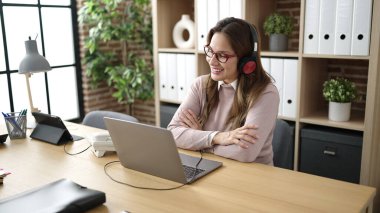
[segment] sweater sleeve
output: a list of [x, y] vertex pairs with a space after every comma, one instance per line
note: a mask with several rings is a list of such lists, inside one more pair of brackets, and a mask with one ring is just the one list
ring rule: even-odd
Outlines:
[[249, 147], [246, 149], [234, 144], [227, 146], [221, 146], [219, 145], [214, 147], [214, 154], [228, 158], [234, 159], [243, 162], [257, 162], [267, 164], [273, 164], [273, 154], [272, 145], [273, 133], [276, 121], [278, 111], [279, 103], [279, 96], [278, 92], [276, 88], [272, 83], [266, 89], [261, 96], [254, 105], [248, 112], [245, 124], [254, 124], [258, 126], [258, 130], [253, 130], [258, 137], [257, 142], [253, 144], [246, 142]]
[[199, 76], [193, 83], [191, 87], [188, 92], [187, 96], [181, 104], [172, 119], [168, 126], [168, 128], [172, 133], [175, 139], [177, 147], [185, 149], [194, 150], [198, 150], [212, 147], [209, 138], [210, 134], [214, 131], [209, 131], [197, 130], [181, 126], [180, 124], [179, 113], [183, 110], [189, 109], [193, 111], [198, 117], [201, 112], [204, 100], [204, 93], [202, 90], [202, 82], [205, 80], [206, 76]]

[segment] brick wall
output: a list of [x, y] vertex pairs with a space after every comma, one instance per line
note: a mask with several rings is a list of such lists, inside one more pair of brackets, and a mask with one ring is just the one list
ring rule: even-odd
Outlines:
[[[138, 101], [133, 105], [133, 109], [131, 114], [128, 106], [124, 104], [118, 103], [116, 99], [112, 97], [113, 89], [106, 84], [106, 82], [101, 83], [96, 89], [92, 88], [89, 82], [89, 80], [84, 71], [86, 66], [82, 65], [83, 90], [84, 112], [87, 113], [91, 111], [98, 110], [107, 110], [121, 112], [129, 114], [137, 118], [140, 122], [150, 124], [155, 124], [155, 115], [154, 100], [144, 101]], [[81, 58], [83, 58], [85, 53], [84, 46], [84, 41], [88, 33], [88, 27], [83, 25], [79, 24], [80, 55]], [[102, 45], [102, 48], [106, 49], [110, 49], [120, 55], [120, 58], [124, 57], [123, 54], [123, 43], [119, 42], [110, 42], [110, 43]], [[135, 51], [142, 57], [149, 59], [151, 59], [152, 56], [145, 50], [136, 45], [131, 45], [131, 51]], [[84, 0], [78, 0], [77, 5], [78, 11], [83, 5]], [[126, 1], [127, 5], [128, 0]]]
[[276, 3], [276, 11], [281, 14], [284, 15], [288, 15], [292, 17], [294, 22], [294, 27], [292, 32], [288, 39], [288, 50], [293, 51], [298, 51], [299, 43], [299, 39], [300, 19], [300, 10], [301, 4], [300, 0], [277, 0]]
[[[327, 69], [329, 78], [340, 76], [340, 77], [344, 77], [354, 82], [358, 89], [358, 99], [353, 102], [352, 107], [353, 110], [364, 112], [365, 108], [366, 95], [368, 75], [368, 60], [358, 60], [336, 59], [330, 59], [328, 60], [321, 60], [321, 63], [327, 63], [328, 71]], [[301, 4], [300, 0], [276, 0], [276, 9], [279, 13], [292, 16], [294, 19], [294, 29], [289, 38], [289, 42], [288, 46], [289, 50], [298, 51], [299, 45], [300, 14], [300, 10]]]
[[344, 77], [353, 82], [354, 82], [358, 90], [358, 97], [352, 104], [352, 110], [363, 112], [365, 111], [366, 93], [367, 89], [368, 73], [368, 68], [369, 62], [364, 60], [345, 60], [331, 59], [327, 61], [328, 65], [328, 73], [330, 78], [340, 77]]

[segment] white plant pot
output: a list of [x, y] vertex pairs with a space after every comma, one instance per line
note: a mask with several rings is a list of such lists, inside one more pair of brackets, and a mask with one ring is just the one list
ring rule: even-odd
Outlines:
[[328, 116], [329, 120], [336, 121], [340, 122], [347, 121], [350, 119], [351, 106], [351, 102], [347, 103], [329, 102], [329, 111]]

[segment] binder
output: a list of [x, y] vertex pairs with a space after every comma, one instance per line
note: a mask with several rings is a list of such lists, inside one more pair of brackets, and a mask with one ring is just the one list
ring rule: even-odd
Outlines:
[[242, 18], [242, 0], [219, 0], [219, 20], [229, 17]]
[[[207, 32], [216, 25], [219, 20], [219, 0], [207, 0]], [[207, 34], [206, 32], [206, 36], [207, 38]]]
[[261, 63], [263, 68], [266, 72], [270, 74], [271, 70], [270, 72], [270, 58], [261, 58]]
[[160, 53], [158, 54], [159, 66], [159, 71], [158, 69], [159, 75], [159, 82], [160, 86], [159, 87], [159, 91], [160, 99], [168, 99], [168, 91], [169, 91], [167, 75], [167, 53]]
[[219, 20], [232, 16], [231, 15], [230, 9], [232, 5], [230, 5], [230, 0], [219, 0]]
[[208, 5], [206, 0], [197, 0], [196, 3], [197, 21], [197, 47], [198, 51], [202, 51], [202, 53], [204, 49], [204, 45], [206, 45], [208, 29], [207, 12]]
[[177, 87], [178, 96], [177, 94], [178, 99], [177, 100], [181, 102], [183, 100], [186, 95], [186, 78], [187, 66], [186, 60], [187, 54], [177, 54], [177, 64], [176, 62], [177, 68]]
[[297, 87], [298, 71], [297, 73], [298, 60], [296, 59], [284, 59], [283, 86], [283, 90], [282, 115], [290, 118], [294, 118], [296, 117], [297, 95]]
[[196, 63], [195, 59], [195, 55], [193, 54], [187, 54], [186, 57], [186, 91], [185, 89], [186, 96], [192, 84], [193, 83], [197, 76]]
[[319, 46], [318, 53], [321, 54], [334, 54], [334, 44], [335, 28], [336, 8], [337, 0], [320, 0], [320, 16], [319, 37]]
[[230, 0], [230, 6], [229, 4], [230, 10], [230, 16], [237, 18], [242, 18], [243, 16], [243, 12], [242, 7], [243, 3], [242, 0]]
[[354, 0], [353, 15], [352, 41], [351, 48], [351, 55], [365, 56], [369, 55], [370, 36], [371, 28], [372, 6], [372, 0]]
[[305, 12], [304, 39], [304, 53], [309, 54], [317, 54], [318, 52], [319, 40], [319, 30], [320, 8], [320, 0], [306, 0]]
[[168, 89], [168, 100], [173, 101], [178, 101], [178, 93], [177, 74], [177, 63], [176, 65], [177, 58], [177, 54], [173, 53], [168, 53], [167, 56], [167, 62], [166, 60], [167, 68], [167, 74], [166, 72], [167, 77]]
[[334, 54], [337, 55], [350, 55], [351, 49], [351, 43], [352, 27], [353, 5], [354, 0], [337, 0], [336, 13], [336, 30], [334, 38], [335, 38]]
[[275, 58], [271, 58], [270, 60], [271, 74], [275, 81], [274, 80], [274, 84], [277, 88], [279, 93], [280, 100], [279, 104], [278, 115], [280, 116], [284, 113], [282, 112], [283, 98], [283, 80], [284, 62], [283, 64], [284, 59]]

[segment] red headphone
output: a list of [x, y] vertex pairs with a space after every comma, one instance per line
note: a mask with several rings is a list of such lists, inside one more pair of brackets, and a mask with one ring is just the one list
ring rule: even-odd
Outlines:
[[256, 60], [257, 62], [258, 46], [258, 38], [256, 29], [252, 25], [247, 22], [246, 22], [250, 29], [253, 46], [253, 50], [251, 56], [247, 56], [243, 57], [239, 60], [238, 65], [239, 71], [243, 72], [244, 74], [248, 75], [252, 73], [256, 70], [257, 64]]

